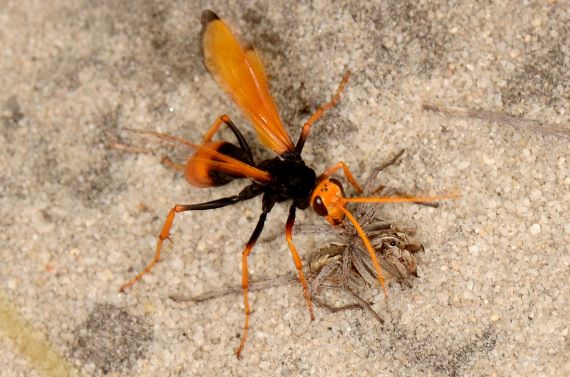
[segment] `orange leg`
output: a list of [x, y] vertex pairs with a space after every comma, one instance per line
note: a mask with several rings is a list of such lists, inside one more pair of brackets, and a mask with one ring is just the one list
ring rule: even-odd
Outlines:
[[358, 191], [356, 192], [362, 193], [363, 191], [362, 187], [358, 183], [350, 171], [348, 167], [345, 163], [341, 161], [325, 170], [322, 174], [319, 175], [318, 180], [326, 179], [327, 178], [337, 171], [342, 168], [345, 175], [350, 184]]
[[154, 267], [159, 261], [164, 240], [169, 239], [171, 228], [176, 214], [184, 211], [205, 210], [219, 208], [230, 205], [235, 203], [253, 198], [261, 193], [257, 186], [251, 185], [246, 187], [237, 195], [223, 198], [203, 203], [187, 205], [175, 205], [170, 211], [163, 225], [157, 241], [155, 255], [151, 262], [141, 272], [128, 282], [121, 286], [120, 291], [123, 292], [132, 286]]
[[225, 114], [216, 119], [216, 120], [212, 126], [210, 128], [205, 134], [203, 137], [203, 142], [205, 143], [209, 143], [217, 132], [219, 131], [219, 129], [223, 123], [227, 124], [231, 123], [231, 121], [228, 115]]
[[161, 162], [163, 165], [169, 169], [179, 172], [184, 172], [185, 170], [185, 165], [180, 163], [177, 163], [173, 161], [169, 157], [165, 156], [161, 158]]
[[144, 154], [151, 155], [153, 154], [153, 151], [149, 149], [145, 148], [131, 146], [114, 141], [110, 141], [110, 147], [117, 150], [124, 151], [130, 153]]
[[296, 209], [294, 205], [291, 205], [288, 218], [286, 224], [286, 239], [292, 255], [296, 268], [298, 272], [299, 279], [302, 285], [303, 289], [304, 296], [309, 310], [311, 320], [315, 319], [313, 310], [312, 301], [308, 286], [302, 269], [303, 267], [301, 259], [292, 241], [292, 231], [295, 219], [295, 213]]
[[343, 78], [330, 102], [327, 103], [318, 108], [317, 110], [309, 119], [304, 125], [300, 135], [299, 139], [295, 148], [295, 151], [299, 156], [313, 124], [323, 116], [326, 111], [332, 108], [337, 104], [340, 99], [341, 94], [345, 86], [348, 81], [351, 74], [351, 70], [348, 70], [343, 77]]
[[[147, 148], [136, 147], [121, 143], [116, 140], [113, 136], [109, 136], [109, 143], [110, 147], [114, 149], [131, 153], [153, 155], [156, 153], [152, 150]], [[166, 168], [180, 172], [184, 172], [184, 164], [177, 163], [173, 161], [168, 156], [164, 156], [161, 158], [161, 162]]]
[[[217, 119], [203, 137], [203, 143], [208, 144], [219, 130], [222, 124], [224, 123], [231, 129], [239, 143], [241, 148], [249, 152], [249, 147], [245, 139], [233, 122], [231, 120], [228, 115], [222, 115]], [[148, 136], [156, 137], [170, 142], [177, 143], [188, 146], [195, 149], [199, 145], [179, 137], [155, 131], [126, 128], [126, 130]], [[125, 149], [130, 147], [124, 146], [111, 140], [112, 146], [117, 149]], [[146, 153], [145, 150], [141, 150], [141, 153]]]
[[250, 162], [253, 163], [253, 156], [249, 146], [246, 140], [237, 127], [231, 120], [228, 115], [224, 114], [217, 119], [206, 134], [204, 135], [203, 140], [204, 143], [210, 143], [214, 135], [218, 132], [223, 122], [229, 127], [235, 136], [241, 148], [248, 154]]
[[249, 324], [250, 308], [248, 299], [249, 277], [247, 259], [251, 251], [262, 231], [268, 212], [263, 211], [254, 230], [242, 253], [242, 285], [244, 301], [244, 307], [245, 315], [243, 333], [238, 348], [235, 350], [237, 358], [240, 358], [246, 341]]
[[161, 251], [164, 240], [169, 239], [171, 226], [172, 226], [176, 213], [184, 211], [184, 206], [179, 205], [175, 205], [170, 211], [164, 223], [158, 238], [155, 254], [154, 258], [151, 261], [144, 269], [132, 279], [126, 283], [121, 286], [120, 292], [124, 292], [124, 291], [132, 286], [154, 267], [158, 263], [160, 259]]

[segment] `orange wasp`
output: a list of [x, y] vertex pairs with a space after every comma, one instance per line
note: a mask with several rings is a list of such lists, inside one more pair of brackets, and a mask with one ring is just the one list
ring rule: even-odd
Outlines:
[[[375, 252], [362, 228], [346, 207], [347, 203], [373, 202], [378, 203], [423, 202], [449, 198], [449, 196], [433, 197], [344, 198], [342, 183], [330, 176], [341, 168], [348, 181], [359, 193], [363, 191], [343, 161], [332, 166], [319, 175], [302, 160], [301, 153], [312, 126], [328, 110], [335, 106], [351, 73], [346, 73], [331, 101], [318, 108], [304, 125], [298, 140], [295, 145], [284, 127], [269, 91], [267, 77], [258, 55], [252, 47], [243, 48], [225, 23], [213, 11], [205, 10], [201, 18], [202, 29], [200, 34], [203, 63], [218, 85], [227, 92], [253, 125], [261, 142], [275, 153], [276, 157], [256, 163], [246, 139], [226, 114], [216, 120], [199, 145], [173, 136], [152, 132], [147, 132], [162, 138], [183, 143], [196, 151], [187, 161], [184, 169], [186, 178], [190, 184], [199, 187], [211, 187], [224, 185], [236, 179], [248, 179], [252, 182], [235, 195], [198, 204], [176, 205], [171, 209], [159, 234], [154, 258], [143, 271], [121, 287], [122, 292], [149, 272], [159, 260], [163, 243], [168, 238], [176, 214], [181, 212], [205, 210], [224, 207], [262, 195], [262, 213], [242, 253], [242, 283], [245, 314], [243, 334], [235, 355], [239, 358], [244, 347], [249, 326], [250, 306], [248, 300], [248, 257], [262, 231], [268, 214], [276, 203], [290, 200], [291, 203], [285, 229], [285, 235], [302, 287], [311, 320], [314, 320], [312, 299], [302, 268], [302, 261], [292, 241], [292, 232], [297, 208], [303, 210], [311, 206], [317, 214], [324, 217], [332, 225], [340, 225], [346, 217], [353, 225], [366, 247], [386, 297], [387, 293], [380, 265]], [[223, 124], [227, 125], [237, 139], [237, 145], [227, 141], [212, 141], [214, 136]]]

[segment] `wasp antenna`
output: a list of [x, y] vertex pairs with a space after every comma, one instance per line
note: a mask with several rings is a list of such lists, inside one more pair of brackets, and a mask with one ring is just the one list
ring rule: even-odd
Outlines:
[[353, 225], [358, 233], [366, 248], [372, 261], [373, 265], [377, 275], [378, 280], [382, 288], [384, 293], [385, 299], [387, 299], [388, 295], [387, 289], [385, 284], [385, 280], [382, 273], [382, 270], [374, 249], [365, 233], [355, 217], [350, 213], [346, 207], [342, 206], [341, 205], [341, 209], [345, 215]]
[[196, 150], [201, 151], [209, 158], [207, 160], [210, 165], [218, 167], [227, 172], [234, 173], [242, 173], [260, 182], [269, 182], [271, 179], [271, 175], [267, 172], [242, 162], [232, 157], [219, 152], [205, 145], [200, 145], [189, 141], [182, 138], [154, 131], [126, 128], [127, 131], [138, 133], [144, 135], [148, 135], [162, 139], [171, 142], [180, 143]]
[[452, 193], [454, 194], [435, 196], [421, 196], [399, 197], [378, 197], [360, 198], [362, 197], [354, 198], [342, 198], [342, 202], [347, 203], [413, 203], [424, 203], [437, 201], [444, 200], [451, 200], [460, 198], [462, 196], [456, 193]]

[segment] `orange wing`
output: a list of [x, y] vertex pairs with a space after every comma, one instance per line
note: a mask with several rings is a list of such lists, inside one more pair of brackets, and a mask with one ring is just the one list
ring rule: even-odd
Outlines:
[[243, 49], [225, 23], [215, 14], [211, 11], [205, 10], [201, 17], [202, 28], [201, 35], [203, 62], [213, 78], [232, 98], [246, 116], [251, 120], [262, 143], [280, 155], [295, 149], [290, 137], [284, 128], [275, 104], [269, 92], [266, 75], [258, 55], [253, 48]]

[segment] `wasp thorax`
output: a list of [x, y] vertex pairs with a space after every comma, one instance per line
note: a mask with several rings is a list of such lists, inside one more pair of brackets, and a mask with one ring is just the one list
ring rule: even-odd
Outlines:
[[324, 179], [319, 182], [313, 192], [311, 199], [311, 205], [314, 211], [321, 216], [325, 217], [327, 221], [334, 225], [339, 225], [344, 220], [344, 213], [342, 209], [344, 205], [342, 201], [343, 195], [343, 188], [341, 183], [335, 179]]

